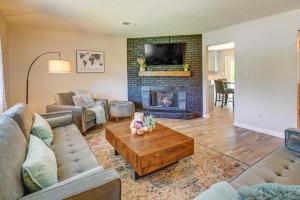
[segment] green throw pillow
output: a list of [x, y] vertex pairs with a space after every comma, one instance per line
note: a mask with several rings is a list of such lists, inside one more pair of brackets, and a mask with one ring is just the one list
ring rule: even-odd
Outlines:
[[40, 139], [34, 135], [30, 135], [29, 144], [25, 161], [22, 167], [22, 175], [24, 183], [29, 192], [35, 192], [42, 189], [50, 186], [58, 182], [57, 173], [57, 165], [55, 156], [53, 151]]
[[42, 140], [48, 145], [50, 145], [52, 143], [53, 139], [53, 133], [51, 128], [48, 122], [42, 117], [39, 114], [35, 113], [34, 121], [33, 123], [32, 130], [32, 134], [36, 136]]

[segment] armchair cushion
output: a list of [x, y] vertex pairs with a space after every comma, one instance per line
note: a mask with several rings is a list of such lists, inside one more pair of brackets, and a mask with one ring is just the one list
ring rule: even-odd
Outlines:
[[75, 94], [73, 92], [70, 92], [66, 93], [59, 93], [55, 94], [54, 99], [55, 97], [56, 104], [61, 105], [74, 105], [73, 98], [72, 98]]
[[96, 119], [96, 115], [94, 111], [87, 109], [86, 112], [86, 122], [89, 122]]
[[32, 134], [36, 136], [42, 140], [48, 145], [49, 145], [52, 143], [53, 139], [53, 133], [51, 128], [49, 124], [46, 119], [42, 118], [39, 114], [35, 113], [34, 121], [33, 123], [32, 130]]

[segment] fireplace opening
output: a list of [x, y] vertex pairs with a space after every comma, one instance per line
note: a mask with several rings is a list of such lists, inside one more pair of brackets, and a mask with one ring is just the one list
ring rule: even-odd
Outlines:
[[186, 109], [186, 92], [184, 89], [177, 87], [164, 87], [146, 86], [142, 86], [142, 101], [143, 109], [151, 110], [180, 111], [185, 111]]
[[171, 107], [176, 107], [177, 105], [176, 98], [174, 92], [166, 91], [152, 91], [150, 92], [151, 98], [150, 96], [151, 101], [150, 103], [151, 105], [152, 106]]

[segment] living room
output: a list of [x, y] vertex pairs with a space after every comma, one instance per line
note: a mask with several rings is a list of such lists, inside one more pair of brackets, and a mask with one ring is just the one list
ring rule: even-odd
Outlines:
[[[1, 153], [0, 176], [0, 199], [193, 199], [300, 199], [300, 183], [299, 168], [300, 164], [299, 119], [299, 55], [300, 3], [294, 0], [282, 1], [230, 1], [226, 3], [220, 0], [206, 1], [132, 1], [63, 1], [0, 0], [1, 67], [0, 72], [0, 112], [0, 149]], [[223, 44], [234, 44], [234, 56], [230, 55], [234, 64], [234, 77], [208, 78], [216, 74], [209, 67], [209, 47]], [[227, 92], [232, 90], [225, 85], [234, 81], [234, 95], [230, 95], [228, 101], [214, 103], [216, 89], [210, 86], [216, 81], [221, 81]], [[221, 92], [225, 100], [229, 96]], [[234, 100], [234, 108], [230, 100], [231, 96]]]

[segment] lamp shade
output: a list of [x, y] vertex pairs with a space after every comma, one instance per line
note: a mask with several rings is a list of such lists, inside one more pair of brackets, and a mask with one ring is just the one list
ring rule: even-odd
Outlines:
[[71, 66], [69, 61], [59, 60], [49, 60], [48, 65], [48, 72], [51, 73], [70, 73], [71, 71]]

